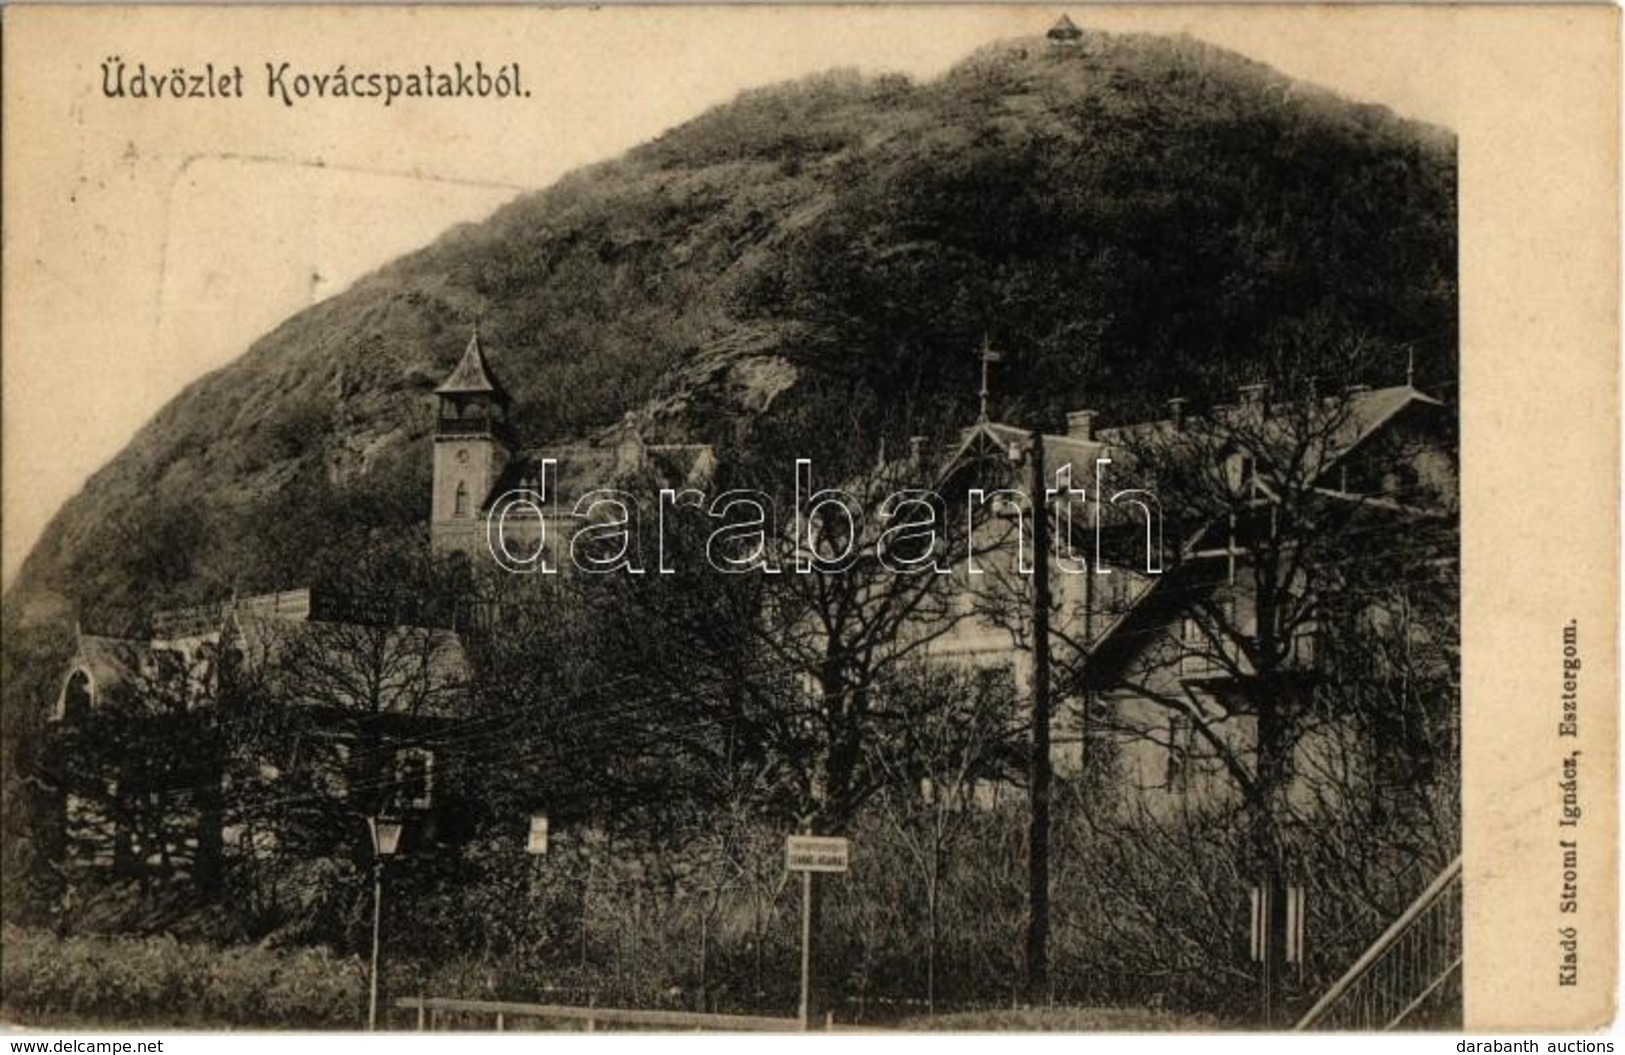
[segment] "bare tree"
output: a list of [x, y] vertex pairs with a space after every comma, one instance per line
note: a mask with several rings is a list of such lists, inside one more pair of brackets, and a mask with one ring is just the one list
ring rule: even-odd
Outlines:
[[927, 651], [959, 618], [947, 569], [966, 546], [963, 527], [921, 491], [915, 466], [891, 462], [847, 480], [838, 493], [803, 491], [801, 509], [787, 495], [740, 487], [720, 494], [708, 509], [681, 509], [664, 542], [674, 572], [663, 576], [608, 576], [598, 625], [620, 648], [619, 668], [643, 678], [648, 689], [681, 702], [686, 721], [671, 729], [714, 774], [747, 764], [760, 768], [764, 807], [822, 832], [840, 833], [878, 787], [878, 774], [864, 763], [870, 740], [905, 717], [911, 701], [881, 692], [888, 678]]
[[1007, 778], [1015, 756], [1010, 716], [1016, 705], [1007, 692], [1000, 692], [989, 672], [962, 671], [948, 668], [909, 670], [907, 684], [896, 684], [893, 691], [914, 693], [923, 698], [908, 723], [875, 740], [869, 749], [872, 762], [884, 781], [876, 803], [880, 816], [912, 864], [925, 892], [926, 926], [926, 1000], [928, 1013], [936, 1010], [941, 900], [944, 881], [962, 841], [971, 831], [977, 788]]

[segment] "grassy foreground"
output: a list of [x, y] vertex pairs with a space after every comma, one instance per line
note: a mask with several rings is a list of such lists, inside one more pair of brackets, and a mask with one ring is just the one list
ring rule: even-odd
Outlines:
[[1225, 1028], [1220, 1020], [1210, 1015], [1167, 1012], [1153, 1009], [1084, 1007], [1048, 1007], [1044, 1008], [998, 1009], [915, 1016], [904, 1019], [890, 1028], [908, 1031], [985, 1032], [1122, 1032], [1127, 1033], [1185, 1031], [1212, 1032]]
[[[9, 927], [0, 932], [0, 1021], [34, 1027], [217, 1029], [359, 1029], [363, 1022], [366, 979], [361, 963], [318, 949], [271, 949], [254, 946], [220, 947], [162, 937], [58, 937]], [[1053, 1007], [970, 1011], [910, 1016], [880, 1027], [888, 1031], [1023, 1032], [1117, 1032], [1214, 1031], [1224, 1025], [1212, 1016], [1133, 1008]]]

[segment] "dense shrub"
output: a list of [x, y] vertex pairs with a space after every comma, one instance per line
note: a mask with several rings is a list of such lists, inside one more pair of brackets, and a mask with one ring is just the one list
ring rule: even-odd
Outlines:
[[167, 937], [78, 937], [59, 939], [44, 933], [7, 928], [0, 937], [0, 1008], [8, 1020], [30, 1022], [91, 1021], [148, 1026], [215, 1026], [358, 1029], [364, 1013], [366, 978], [362, 965], [318, 949], [272, 950], [251, 946], [228, 948], [182, 943]]

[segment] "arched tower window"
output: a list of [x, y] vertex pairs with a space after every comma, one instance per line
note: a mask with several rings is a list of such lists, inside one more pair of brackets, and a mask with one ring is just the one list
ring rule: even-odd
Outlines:
[[469, 496], [466, 482], [460, 481], [457, 485], [454, 498], [454, 517], [468, 517], [468, 504]]
[[70, 676], [63, 692], [62, 715], [66, 720], [75, 721], [89, 716], [93, 702], [93, 693], [89, 674], [83, 670], [76, 670]]

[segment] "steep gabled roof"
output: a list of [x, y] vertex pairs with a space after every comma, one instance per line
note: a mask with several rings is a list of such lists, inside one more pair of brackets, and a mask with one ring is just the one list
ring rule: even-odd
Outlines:
[[1441, 408], [1442, 402], [1408, 384], [1358, 392], [1350, 397], [1349, 413], [1340, 437], [1341, 454], [1345, 454], [1377, 432], [1413, 403]]
[[645, 455], [648, 468], [662, 484], [670, 486], [703, 488], [711, 482], [716, 470], [716, 460], [712, 446], [703, 444], [664, 444], [645, 446]]
[[85, 634], [81, 634], [78, 639], [76, 653], [69, 670], [84, 670], [90, 675], [98, 694], [109, 692], [135, 676], [141, 654], [151, 648], [147, 643], [135, 640]]
[[[965, 429], [958, 444], [944, 463], [943, 477], [951, 475], [967, 461], [984, 455], [987, 450], [1007, 451], [1013, 445], [1024, 445], [1030, 440], [1030, 430], [1004, 423], [987, 421]], [[1044, 434], [1045, 453], [1044, 478], [1053, 483], [1057, 470], [1063, 465], [1073, 465], [1073, 481], [1091, 480], [1095, 460], [1106, 453], [1108, 447], [1103, 443], [1073, 436]]]
[[[1152, 420], [1099, 429], [1091, 439], [1065, 434], [1045, 434], [1044, 479], [1053, 483], [1058, 467], [1071, 463], [1074, 482], [1080, 486], [1094, 482], [1093, 465], [1102, 456], [1129, 467], [1136, 449], [1149, 445], [1178, 449], [1187, 445], [1192, 458], [1211, 452], [1216, 444], [1227, 437], [1235, 415], [1249, 413], [1248, 408], [1220, 407], [1205, 416], [1192, 415], [1178, 426], [1171, 420]], [[1386, 388], [1361, 390], [1323, 401], [1330, 407], [1345, 399], [1347, 403], [1331, 418], [1326, 451], [1317, 472], [1322, 474], [1383, 429], [1410, 406], [1441, 407], [1441, 402], [1408, 384]], [[993, 450], [1003, 451], [1028, 441], [1031, 430], [1003, 423], [984, 421], [968, 428], [944, 464], [943, 479], [959, 470], [964, 464]], [[1286, 415], [1273, 409], [1250, 429], [1267, 435], [1275, 428], [1285, 433], [1291, 426]], [[1282, 402], [1274, 408], [1287, 408]]]
[[1057, 21], [1046, 34], [1051, 40], [1076, 40], [1083, 35], [1081, 31], [1065, 13]]
[[[1096, 439], [1127, 453], [1146, 447], [1174, 450], [1186, 444], [1194, 457], [1200, 452], [1210, 453], [1222, 443], [1233, 443], [1243, 435], [1264, 439], [1273, 435], [1290, 443], [1295, 411], [1307, 405], [1284, 401], [1271, 404], [1262, 416], [1249, 419], [1245, 415], [1260, 414], [1264, 408], [1243, 406], [1214, 407], [1207, 415], [1190, 415], [1180, 427], [1168, 419], [1132, 423], [1100, 429]], [[1320, 401], [1326, 409], [1326, 432], [1322, 446], [1308, 453], [1318, 455], [1319, 464], [1312, 467], [1317, 474], [1326, 474], [1354, 450], [1381, 431], [1411, 406], [1442, 408], [1443, 402], [1407, 384], [1376, 389], [1361, 389]]]
[[[1119, 491], [1137, 489], [1131, 477], [1124, 477], [1115, 470], [1106, 471], [1107, 496], [1098, 493], [1097, 460], [1121, 461], [1123, 455], [1099, 437], [1091, 439], [1065, 434], [1045, 434], [1042, 476], [1047, 488], [1060, 484], [1060, 468], [1070, 465], [1070, 486], [1086, 493], [1086, 500], [1069, 505], [1074, 531], [1091, 534], [1096, 527], [1113, 530], [1127, 526], [1143, 530], [1144, 514], [1132, 504], [1116, 504], [1109, 499]], [[995, 455], [1012, 474], [1007, 486], [1025, 489], [1028, 470], [1006, 462], [1007, 453], [1013, 445], [1024, 449], [1030, 440], [1030, 430], [998, 422], [980, 422], [963, 430], [960, 440], [943, 463], [934, 486], [941, 491], [980, 461], [985, 467], [987, 458]], [[974, 486], [989, 486], [993, 481], [982, 479]]]
[[509, 402], [510, 398], [506, 390], [490, 367], [484, 353], [477, 326], [459, 362], [449, 377], [435, 390], [437, 395], [488, 395], [503, 403]]

